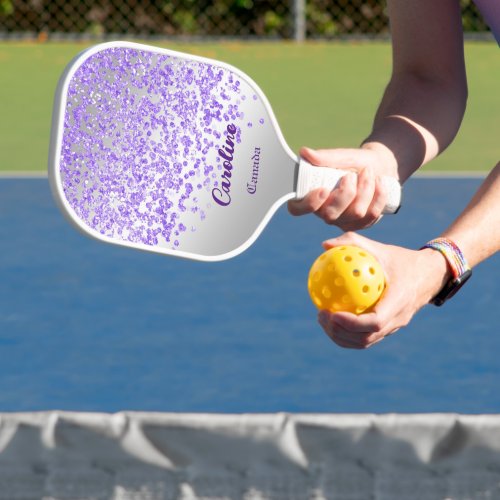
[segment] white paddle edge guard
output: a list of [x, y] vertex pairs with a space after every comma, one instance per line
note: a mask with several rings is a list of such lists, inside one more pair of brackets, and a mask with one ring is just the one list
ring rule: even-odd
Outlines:
[[251, 77], [239, 69], [227, 63], [213, 59], [155, 46], [126, 41], [117, 40], [97, 44], [85, 49], [79, 53], [68, 63], [59, 79], [55, 93], [53, 107], [48, 164], [48, 174], [49, 184], [56, 204], [68, 222], [83, 235], [105, 243], [121, 247], [126, 247], [146, 252], [205, 262], [217, 262], [227, 260], [235, 257], [247, 250], [258, 238], [272, 217], [282, 204], [294, 197], [293, 193], [283, 196], [274, 203], [249, 239], [237, 248], [225, 253], [214, 255], [204, 255], [197, 253], [151, 246], [145, 244], [122, 240], [118, 241], [102, 234], [85, 224], [75, 212], [66, 198], [59, 166], [61, 157], [61, 150], [67, 99], [67, 92], [72, 78], [86, 60], [97, 53], [110, 48], [126, 48], [151, 52], [209, 64], [213, 64], [230, 71], [249, 84], [264, 105], [274, 126], [278, 138], [291, 160], [295, 162], [295, 155], [286, 142], [267, 97]]
[[[333, 190], [337, 185], [342, 177], [350, 171], [326, 167], [321, 167], [315, 166], [302, 159], [299, 159], [298, 176], [296, 190], [296, 199], [302, 199], [312, 190], [324, 187]], [[381, 178], [381, 183], [387, 197], [386, 204], [383, 211], [384, 214], [394, 214], [400, 209], [402, 191], [401, 186], [396, 178], [385, 176]]]

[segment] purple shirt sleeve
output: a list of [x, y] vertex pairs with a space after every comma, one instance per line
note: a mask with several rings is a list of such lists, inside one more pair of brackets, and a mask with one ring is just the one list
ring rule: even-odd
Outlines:
[[475, 0], [475, 3], [481, 12], [486, 22], [489, 26], [498, 44], [500, 45], [500, 0]]

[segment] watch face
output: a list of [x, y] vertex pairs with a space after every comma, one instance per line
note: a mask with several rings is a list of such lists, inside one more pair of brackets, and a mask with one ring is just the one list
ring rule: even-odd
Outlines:
[[472, 274], [472, 270], [468, 269], [465, 273], [458, 277], [450, 280], [443, 288], [435, 298], [431, 301], [434, 305], [441, 306], [446, 301], [455, 295], [460, 289], [468, 280]]

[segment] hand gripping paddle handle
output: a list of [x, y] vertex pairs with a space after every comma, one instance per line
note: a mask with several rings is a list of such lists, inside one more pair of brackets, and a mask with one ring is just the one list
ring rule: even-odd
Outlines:
[[[298, 168], [298, 173], [296, 189], [296, 199], [301, 199], [307, 195], [310, 191], [323, 187], [333, 190], [337, 185], [340, 180], [348, 171], [334, 168], [314, 166], [300, 158]], [[396, 178], [385, 176], [380, 179], [387, 198], [386, 205], [383, 211], [384, 214], [394, 214], [399, 210], [401, 203], [401, 186]]]

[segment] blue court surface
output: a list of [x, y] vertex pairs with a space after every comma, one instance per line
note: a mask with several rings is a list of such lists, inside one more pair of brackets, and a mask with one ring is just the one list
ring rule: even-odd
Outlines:
[[[500, 330], [499, 326], [500, 264], [499, 254], [476, 268], [470, 282], [455, 299], [441, 308], [425, 307], [408, 327], [368, 351], [343, 350], [331, 342], [316, 323], [316, 311], [307, 294], [306, 283], [309, 267], [322, 250], [320, 242], [340, 232], [313, 216], [293, 218], [283, 206], [251, 249], [234, 259], [218, 263], [193, 262], [111, 246], [87, 239], [70, 227], [54, 205], [46, 179], [5, 179], [0, 179], [0, 411], [64, 410], [112, 412], [122, 410], [202, 412], [423, 412], [495, 413], [500, 411]], [[482, 180], [475, 178], [416, 178], [405, 184], [403, 206], [397, 216], [386, 216], [379, 225], [363, 233], [381, 241], [417, 248], [440, 233], [464, 206]]]

